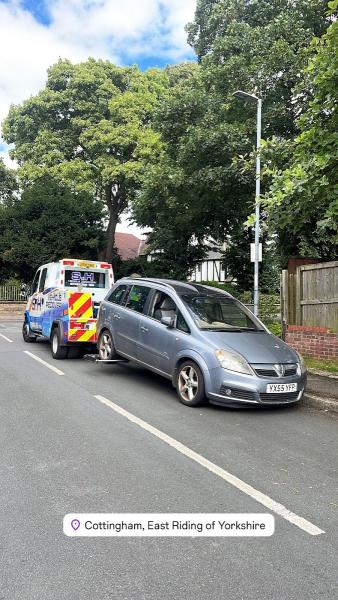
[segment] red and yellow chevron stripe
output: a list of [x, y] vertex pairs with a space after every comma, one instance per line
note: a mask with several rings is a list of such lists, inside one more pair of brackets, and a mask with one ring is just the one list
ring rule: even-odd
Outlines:
[[90, 293], [77, 292], [68, 292], [68, 297], [69, 319], [76, 319], [80, 318], [85, 319], [93, 319], [93, 309], [92, 298]]
[[68, 337], [68, 341], [73, 342], [90, 342], [94, 343], [96, 340], [96, 321], [93, 319], [82, 319], [80, 320], [70, 320], [69, 326]]

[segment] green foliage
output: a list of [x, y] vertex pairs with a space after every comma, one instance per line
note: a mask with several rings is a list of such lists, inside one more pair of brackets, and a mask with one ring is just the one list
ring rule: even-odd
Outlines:
[[271, 333], [278, 337], [282, 338], [282, 328], [281, 323], [275, 322], [263, 321], [264, 323]]
[[17, 198], [8, 206], [0, 206], [0, 270], [4, 278], [14, 276], [26, 282], [30, 281], [37, 267], [42, 264], [57, 260], [65, 256], [72, 256], [96, 259], [103, 243], [103, 237], [101, 225], [102, 213], [101, 203], [93, 204], [92, 198], [85, 192], [73, 192], [48, 176], [44, 176], [24, 191], [21, 198]]
[[12, 201], [16, 194], [18, 190], [18, 183], [15, 171], [6, 167], [2, 158], [0, 158], [0, 204], [8, 204]]
[[[264, 205], [269, 214], [269, 225], [272, 231], [278, 231], [282, 245], [291, 251], [298, 250], [299, 255], [316, 257], [331, 261], [338, 256], [338, 183], [337, 176], [338, 128], [336, 94], [338, 85], [338, 21], [334, 20], [323, 37], [313, 41], [313, 55], [304, 71], [304, 77], [297, 89], [305, 104], [305, 109], [298, 120], [300, 134], [289, 143], [274, 141], [269, 149], [271, 156], [270, 173], [272, 177], [272, 184], [266, 197]], [[329, 3], [332, 12], [338, 10], [338, 1]], [[277, 153], [278, 159], [273, 160], [273, 153]]]
[[260, 294], [259, 303], [259, 315], [263, 322], [269, 322], [280, 318], [280, 296], [276, 294]]
[[75, 192], [86, 192], [96, 199], [104, 199], [108, 220], [105, 260], [112, 260], [115, 230], [119, 217], [133, 200], [140, 187], [145, 164], [151, 156], [154, 160], [161, 152], [160, 136], [151, 128], [151, 116], [165, 88], [166, 76], [155, 68], [142, 74], [136, 67], [128, 68], [118, 67], [107, 61], [89, 59], [83, 63], [74, 65], [69, 60], [61, 60], [49, 69], [46, 87], [38, 94], [28, 99], [20, 106], [12, 106], [3, 127], [5, 140], [16, 145], [11, 155], [19, 162], [21, 182], [26, 187], [46, 173], [62, 185], [66, 184]]
[[304, 357], [306, 365], [309, 368], [322, 371], [325, 371], [336, 374], [338, 373], [338, 358], [324, 359], [318, 359], [310, 357]]
[[[299, 73], [306, 63], [306, 54], [314, 34], [320, 35], [329, 23], [324, 0], [300, 0], [294, 3], [287, 0], [198, 0], [194, 23], [188, 26], [189, 40], [197, 52], [200, 66], [187, 64], [168, 68], [169, 91], [156, 111], [154, 127], [161, 135], [163, 146], [159, 159], [147, 169], [141, 194], [136, 198], [134, 214], [138, 223], [152, 228], [151, 244], [154, 249], [168, 251], [175, 261], [174, 245], [195, 262], [205, 253], [204, 242], [208, 238], [229, 244], [226, 259], [228, 269], [234, 277], [239, 278], [242, 290], [250, 286], [253, 271], [249, 256], [249, 243], [253, 241], [253, 232], [243, 225], [252, 212], [255, 197], [254, 154], [252, 150], [255, 143], [256, 123], [256, 105], [233, 98], [232, 93], [238, 89], [255, 92], [263, 97], [263, 133], [266, 138], [273, 136], [292, 138], [296, 134], [295, 121], [299, 108], [293, 97], [293, 90], [299, 79]], [[264, 252], [261, 282], [265, 291], [275, 291], [278, 287], [278, 262], [271, 252]], [[262, 181], [262, 192], [270, 181], [267, 175]]]
[[1, 285], [9, 286], [13, 286], [18, 289], [21, 289], [22, 282], [21, 280], [16, 278], [17, 277], [9, 277], [8, 279], [4, 279], [0, 278]]

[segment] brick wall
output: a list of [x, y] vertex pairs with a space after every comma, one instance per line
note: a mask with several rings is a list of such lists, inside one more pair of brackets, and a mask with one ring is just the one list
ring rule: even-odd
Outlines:
[[338, 357], [338, 333], [331, 333], [329, 329], [321, 327], [309, 327], [305, 326], [289, 325], [286, 333], [286, 337], [285, 341], [297, 350], [303, 355], [318, 358], [328, 359]]

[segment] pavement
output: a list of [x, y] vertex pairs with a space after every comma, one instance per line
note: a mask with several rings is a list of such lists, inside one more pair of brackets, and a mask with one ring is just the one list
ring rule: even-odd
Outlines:
[[307, 386], [304, 401], [306, 404], [322, 410], [334, 412], [338, 414], [338, 375], [319, 373], [313, 370], [309, 370]]
[[[338, 586], [337, 415], [302, 404], [280, 408], [229, 409], [210, 406], [194, 409], [179, 404], [170, 382], [144, 370], [127, 364], [99, 365], [81, 360], [52, 361], [48, 343], [26, 344], [22, 341], [19, 322], [0, 321], [0, 500], [2, 511], [0, 522], [0, 600], [202, 600], [207, 599], [248, 600], [333, 600]], [[275, 534], [268, 538], [68, 538], [62, 532], [62, 521], [65, 514], [82, 512], [269, 513], [275, 516]], [[272, 501], [268, 510], [264, 503], [266, 496]]]

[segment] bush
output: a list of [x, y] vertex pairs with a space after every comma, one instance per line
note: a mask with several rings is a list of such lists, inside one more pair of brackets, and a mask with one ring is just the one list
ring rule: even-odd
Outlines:
[[18, 278], [11, 277], [1, 281], [1, 285], [6, 286], [13, 286], [19, 289], [21, 289], [22, 283], [23, 282], [17, 279]]
[[261, 294], [260, 296], [259, 307], [260, 305], [259, 315], [262, 320], [271, 322], [280, 320], [280, 299], [279, 295], [273, 294]]
[[276, 322], [264, 322], [264, 323], [269, 330], [276, 336], [281, 338], [282, 336], [282, 327], [280, 323]]

